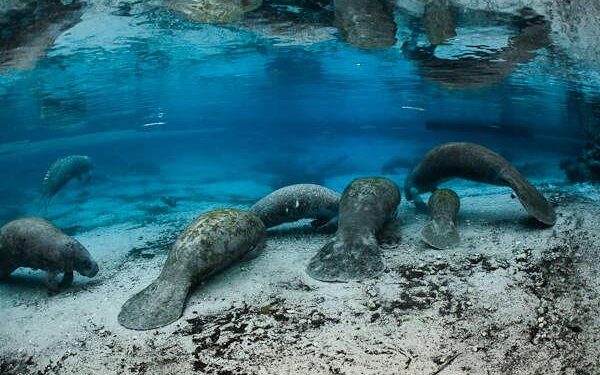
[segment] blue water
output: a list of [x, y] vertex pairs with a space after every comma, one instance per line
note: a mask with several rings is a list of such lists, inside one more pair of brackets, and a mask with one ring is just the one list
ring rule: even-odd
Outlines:
[[[408, 169], [429, 147], [452, 140], [479, 142], [503, 154], [531, 178], [554, 183], [567, 182], [559, 162], [578, 155], [598, 121], [598, 61], [570, 50], [552, 19], [548, 16], [550, 44], [523, 52], [499, 54], [520, 31], [513, 11], [483, 12], [461, 7], [454, 36], [424, 58], [417, 58], [413, 50], [428, 51], [427, 34], [418, 16], [400, 7], [394, 10], [397, 27], [395, 44], [383, 49], [366, 49], [351, 45], [336, 28], [332, 6], [288, 8], [273, 1], [235, 23], [212, 25], [196, 23], [158, 3], [106, 2], [90, 3], [65, 17], [72, 18], [65, 29], [58, 31], [38, 20], [39, 29], [20, 38], [16, 50], [42, 44], [25, 56], [3, 51], [0, 79], [0, 174], [5, 177], [0, 188], [0, 222], [35, 212], [34, 204], [44, 172], [55, 159], [70, 154], [88, 154], [95, 162], [94, 178], [86, 185], [75, 182], [56, 197], [48, 213], [57, 220], [69, 221], [69, 214], [86, 204], [108, 211], [116, 207], [99, 205], [97, 198], [117, 202], [125, 185], [130, 191], [130, 199], [154, 202], [162, 196], [176, 195], [184, 201], [204, 200], [230, 204], [246, 204], [276, 188], [292, 183], [311, 182], [322, 183], [340, 191], [353, 176], [385, 174], [401, 184]], [[453, 62], [451, 67], [431, 68], [435, 58]], [[106, 221], [131, 220], [125, 212]]]

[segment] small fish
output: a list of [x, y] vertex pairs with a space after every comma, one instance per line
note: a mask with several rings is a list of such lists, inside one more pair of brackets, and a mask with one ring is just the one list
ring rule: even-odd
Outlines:
[[460, 241], [460, 237], [456, 225], [456, 219], [460, 206], [460, 201], [458, 195], [453, 191], [449, 189], [441, 189], [433, 192], [428, 202], [430, 220], [424, 227], [421, 232], [421, 237], [423, 241], [432, 247], [438, 249], [447, 249], [457, 245]]

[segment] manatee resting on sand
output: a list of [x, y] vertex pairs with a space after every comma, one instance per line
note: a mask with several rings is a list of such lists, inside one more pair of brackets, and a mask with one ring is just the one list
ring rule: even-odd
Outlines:
[[48, 284], [52, 288], [59, 286], [55, 280], [58, 273], [65, 272], [60, 287], [69, 286], [73, 280], [73, 272], [77, 270], [82, 276], [93, 277], [98, 273], [98, 266], [84, 246], [72, 237], [66, 235], [48, 221], [40, 218], [32, 217], [12, 221], [0, 228], [0, 279], [8, 277], [13, 271], [20, 267], [26, 267], [48, 271]]
[[340, 202], [338, 224], [338, 228], [334, 240], [323, 247], [310, 261], [307, 270], [308, 275], [320, 281], [342, 281], [361, 280], [375, 277], [385, 270], [376, 236], [394, 216], [396, 208], [400, 201], [400, 191], [393, 181], [383, 178], [362, 178], [353, 180], [345, 189]]
[[430, 221], [425, 225], [421, 232], [421, 237], [423, 241], [432, 247], [439, 249], [447, 249], [457, 245], [460, 241], [460, 237], [456, 227], [456, 219], [460, 206], [460, 201], [458, 196], [454, 191], [447, 189], [441, 189], [433, 192], [429, 200], [428, 205], [430, 217]]
[[251, 213], [236, 209], [223, 209], [205, 213], [193, 221], [177, 239], [173, 246], [158, 278], [147, 287], [125, 302], [118, 317], [119, 323], [128, 329], [147, 330], [167, 325], [177, 320], [182, 314], [189, 291], [195, 285], [239, 259], [252, 250], [262, 245], [265, 234], [265, 227], [261, 220]]
[[500, 155], [482, 146], [471, 143], [448, 143], [437, 147], [428, 152], [408, 176], [405, 183], [405, 192], [409, 200], [414, 200], [417, 206], [420, 202], [417, 194], [436, 190], [439, 183], [454, 178], [459, 178], [502, 186], [508, 186], [512, 188], [529, 214], [542, 223], [548, 225], [554, 225], [556, 221], [556, 215], [554, 209], [541, 193], [524, 178], [519, 171]]
[[47, 204], [57, 192], [65, 186], [71, 179], [76, 178], [81, 179], [86, 173], [90, 172], [93, 167], [91, 159], [87, 156], [79, 155], [72, 155], [57, 160], [51, 165], [43, 180], [42, 189], [42, 196], [45, 204]]
[[276, 190], [260, 200], [251, 207], [249, 211], [261, 219], [267, 228], [273, 227], [283, 223], [292, 222], [302, 219], [309, 218], [315, 219], [312, 225], [320, 229], [327, 229], [327, 227], [336, 226], [333, 219], [337, 216], [340, 198], [340, 194], [323, 186], [314, 184], [295, 184]]

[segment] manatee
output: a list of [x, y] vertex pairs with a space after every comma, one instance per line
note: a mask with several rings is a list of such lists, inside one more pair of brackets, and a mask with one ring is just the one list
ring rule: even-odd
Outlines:
[[335, 16], [335, 24], [340, 30], [345, 40], [354, 46], [367, 49], [373, 49], [386, 48], [395, 44], [396, 40], [396, 31], [397, 27], [392, 10], [389, 5], [380, 0], [334, 0]]
[[46, 173], [42, 185], [42, 198], [45, 205], [47, 205], [54, 196], [56, 194], [73, 178], [77, 178], [81, 180], [85, 174], [89, 173], [93, 167], [91, 159], [87, 156], [79, 155], [71, 155], [60, 159], [59, 159], [54, 162]]
[[[99, 269], [97, 264], [83, 245], [73, 238], [65, 234], [47, 220], [35, 217], [13, 220], [0, 228], [0, 279], [8, 277], [13, 271], [20, 267], [26, 267], [48, 271], [48, 285], [52, 288], [70, 286], [73, 280], [73, 272], [76, 271], [82, 275], [90, 278], [95, 276]], [[64, 272], [62, 281], [58, 284], [55, 279], [59, 272]]]
[[283, 223], [292, 222], [302, 219], [308, 218], [315, 219], [311, 224], [320, 229], [325, 230], [334, 225], [334, 219], [337, 215], [340, 198], [340, 194], [323, 186], [314, 184], [295, 184], [276, 190], [260, 200], [251, 207], [250, 211], [261, 219], [267, 228], [273, 227]]
[[409, 200], [414, 200], [416, 204], [420, 204], [418, 194], [425, 192], [434, 191], [441, 182], [454, 178], [460, 178], [485, 183], [511, 187], [529, 214], [542, 223], [550, 226], [556, 223], [556, 215], [554, 209], [541, 193], [525, 179], [519, 171], [500, 155], [480, 145], [469, 143], [447, 143], [430, 150], [410, 173], [405, 182], [405, 192]]
[[323, 281], [336, 281], [345, 282], [353, 280], [361, 280], [376, 277], [384, 270], [384, 265], [376, 236], [394, 216], [396, 208], [400, 201], [400, 192], [396, 184], [387, 178], [360, 178], [352, 181], [343, 192], [339, 207], [338, 228], [334, 240], [323, 247], [310, 261], [306, 270], [310, 277]]
[[421, 237], [423, 241], [432, 247], [439, 249], [447, 249], [457, 245], [460, 241], [460, 237], [456, 225], [456, 219], [460, 206], [460, 201], [458, 195], [453, 191], [449, 189], [441, 189], [433, 192], [429, 200], [428, 205], [430, 217], [430, 221], [425, 225], [421, 232]]
[[177, 239], [172, 248], [158, 278], [147, 287], [126, 301], [118, 316], [119, 323], [126, 328], [137, 330], [146, 330], [165, 326], [177, 320], [182, 315], [186, 299], [192, 287], [223, 269], [249, 252], [262, 246], [265, 234], [265, 226], [259, 218], [246, 211], [235, 209], [222, 209], [205, 213], [194, 220]]
[[227, 23], [237, 21], [242, 18], [245, 13], [256, 9], [261, 6], [263, 0], [171, 0], [167, 3], [168, 7], [181, 13], [191, 20], [200, 23]]

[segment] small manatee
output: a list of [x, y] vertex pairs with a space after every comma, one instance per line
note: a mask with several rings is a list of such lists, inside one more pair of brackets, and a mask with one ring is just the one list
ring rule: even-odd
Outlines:
[[353, 280], [361, 280], [375, 277], [385, 270], [377, 238], [378, 233], [393, 219], [396, 208], [400, 201], [400, 192], [395, 183], [388, 179], [382, 178], [360, 178], [352, 181], [344, 190], [340, 203], [338, 223], [338, 228], [334, 240], [323, 247], [310, 261], [307, 270], [308, 275], [320, 281], [338, 281], [345, 282]]
[[309, 218], [314, 219], [313, 224], [317, 229], [328, 230], [328, 227], [335, 227], [335, 217], [337, 217], [340, 198], [340, 194], [323, 186], [314, 184], [297, 184], [281, 188], [269, 194], [260, 200], [251, 207], [250, 211], [261, 219], [267, 228], [270, 228], [284, 223], [293, 222], [302, 219]]
[[[69, 286], [73, 280], [73, 272], [76, 271], [87, 277], [94, 277], [98, 272], [98, 266], [84, 246], [72, 237], [66, 235], [49, 222], [41, 218], [32, 217], [12, 221], [0, 228], [0, 279], [8, 277], [13, 271], [20, 267], [26, 267], [48, 271], [48, 284], [51, 289]], [[61, 283], [57, 284], [55, 278], [59, 272], [65, 273]]]
[[529, 214], [542, 223], [551, 226], [556, 223], [556, 215], [552, 206], [538, 190], [526, 180], [524, 176], [502, 156], [480, 145], [469, 143], [447, 143], [430, 150], [410, 173], [405, 182], [405, 192], [409, 200], [413, 200], [418, 206], [423, 204], [417, 196], [421, 193], [436, 190], [439, 183], [454, 178], [461, 178], [478, 182], [511, 187]]
[[460, 237], [456, 225], [456, 219], [460, 206], [460, 201], [458, 195], [453, 191], [449, 189], [441, 189], [433, 192], [429, 200], [428, 205], [430, 217], [430, 221], [425, 225], [421, 232], [421, 237], [423, 241], [432, 247], [439, 249], [447, 249], [457, 245], [460, 241]]
[[46, 206], [50, 201], [71, 179], [75, 178], [82, 179], [84, 175], [88, 173], [92, 170], [93, 166], [91, 159], [87, 156], [79, 155], [72, 155], [57, 160], [52, 164], [46, 173], [42, 185], [42, 198]]
[[138, 330], [146, 330], [165, 326], [177, 320], [182, 315], [186, 299], [191, 288], [263, 244], [265, 229], [264, 225], [258, 217], [246, 211], [235, 209], [223, 209], [205, 213], [194, 220], [177, 239], [172, 248], [158, 278], [147, 287], [126, 301], [118, 316], [119, 323], [126, 328]]

